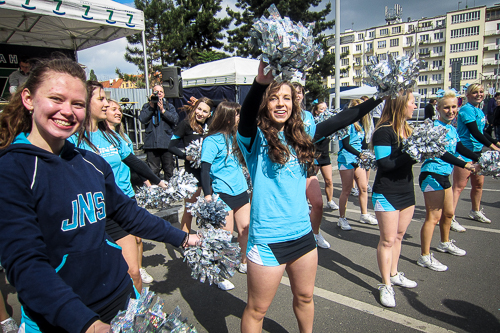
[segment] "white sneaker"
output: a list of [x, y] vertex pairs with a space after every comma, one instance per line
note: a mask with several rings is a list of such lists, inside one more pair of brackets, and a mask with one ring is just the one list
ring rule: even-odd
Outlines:
[[140, 273], [141, 279], [143, 283], [147, 283], [148, 284], [153, 282], [154, 280], [152, 276], [148, 274], [148, 273], [144, 268], [140, 268]]
[[346, 218], [344, 218], [340, 217], [338, 222], [337, 225], [339, 227], [343, 230], [348, 231], [352, 229], [348, 222]]
[[8, 318], [0, 323], [1, 331], [4, 333], [17, 333], [19, 329], [17, 322], [11, 317]]
[[317, 233], [319, 234], [314, 234], [315, 239], [318, 247], [320, 247], [326, 249], [330, 248], [331, 246], [329, 242], [327, 242], [321, 234], [322, 233]]
[[432, 253], [428, 254], [430, 255], [424, 255], [426, 256], [421, 255], [417, 262], [418, 265], [422, 267], [428, 268], [432, 270], [440, 272], [445, 271], [449, 268], [445, 265], [441, 263], [436, 259], [434, 258]]
[[238, 268], [238, 271], [243, 274], [246, 274], [247, 272], [247, 264], [241, 263]]
[[377, 225], [378, 223], [376, 217], [370, 214], [361, 214], [360, 219], [360, 223], [365, 223], [371, 225]]
[[226, 279], [221, 282], [218, 283], [218, 288], [222, 290], [227, 291], [235, 288], [234, 284], [229, 281], [229, 280]]
[[350, 195], [351, 194], [353, 196], [358, 197], [359, 195], [359, 190], [356, 188], [352, 188], [351, 191]]
[[441, 252], [447, 252], [454, 255], [459, 256], [464, 256], [466, 255], [466, 251], [457, 247], [458, 246], [454, 245], [455, 240], [450, 239], [450, 241], [448, 242], [440, 242], [436, 249]]
[[465, 228], [456, 221], [455, 216], [453, 216], [451, 223], [450, 230], [457, 232], [465, 232], [466, 230], [466, 228]]
[[327, 203], [326, 205], [329, 209], [334, 210], [338, 210], [339, 208], [339, 206], [332, 200], [328, 202]]
[[367, 185], [367, 191], [368, 193], [372, 193], [373, 191], [371, 186], [369, 185]]
[[476, 220], [483, 223], [491, 223], [491, 220], [486, 217], [483, 212], [483, 209], [479, 210], [481, 211], [475, 211], [471, 210], [469, 214], [469, 217], [474, 220]]
[[390, 279], [391, 283], [394, 285], [395, 285], [407, 288], [415, 288], [417, 285], [418, 284], [414, 281], [410, 280], [405, 277], [403, 272], [398, 272], [395, 276], [391, 276]]
[[395, 299], [395, 295], [394, 291], [392, 287], [384, 284], [379, 284], [380, 297], [380, 301], [383, 306], [388, 307], [395, 307], [396, 305]]

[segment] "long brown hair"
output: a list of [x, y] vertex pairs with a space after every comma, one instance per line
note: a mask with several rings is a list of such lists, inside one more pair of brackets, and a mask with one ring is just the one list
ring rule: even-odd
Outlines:
[[[361, 121], [356, 122], [353, 124], [356, 130], [356, 131], [360, 132], [363, 129], [365, 133], [365, 139], [367, 139], [366, 136], [367, 136], [372, 122], [370, 114], [368, 113], [359, 120]], [[362, 99], [352, 99], [349, 104], [347, 108], [351, 108], [360, 104], [364, 102]]]
[[[291, 152], [288, 147], [289, 144], [294, 150], [300, 163], [307, 167], [313, 162], [315, 149], [310, 137], [305, 131], [301, 112], [301, 108], [297, 101], [296, 95], [296, 91], [291, 83], [286, 81], [280, 83], [273, 81], [268, 87], [265, 92], [258, 112], [257, 120], [257, 124], [263, 133], [268, 143], [268, 155], [272, 162], [284, 165], [290, 160]], [[284, 125], [283, 132], [286, 144], [280, 139], [278, 130], [274, 125], [269, 116], [269, 112], [267, 106], [271, 96], [275, 94], [285, 85], [291, 88], [293, 105], [291, 115]]]
[[80, 79], [85, 85], [86, 76], [85, 71], [74, 61], [65, 57], [59, 57], [51, 59], [40, 60], [31, 71], [29, 77], [23, 86], [19, 87], [8, 104], [0, 114], [0, 149], [6, 148], [13, 142], [16, 136], [23, 132], [31, 132], [32, 128], [32, 116], [30, 111], [23, 105], [21, 94], [24, 89], [28, 89], [32, 95], [36, 94], [37, 90], [42, 86], [50, 73], [67, 74], [75, 78]]
[[187, 114], [188, 119], [190, 127], [196, 132], [201, 135], [203, 135], [203, 127], [196, 119], [196, 113], [195, 111], [199, 104], [203, 102], [203, 103], [207, 104], [210, 108], [214, 108], [214, 104], [211, 99], [210, 99], [206, 97], [200, 97], [193, 106], [188, 105], [184, 105], [180, 110], [186, 112]]
[[410, 99], [410, 94], [413, 91], [409, 89], [405, 91], [400, 91], [397, 97], [398, 98], [386, 100], [386, 102], [381, 116], [374, 131], [375, 133], [380, 127], [384, 127], [391, 126], [398, 138], [398, 141], [400, 138], [409, 137], [412, 133], [412, 127], [408, 123], [406, 119], [406, 111], [408, 107], [408, 102]]
[[[119, 122], [121, 123], [115, 125], [114, 127], [114, 131], [125, 140], [125, 141], [130, 143], [130, 139], [125, 133], [123, 126], [123, 122]], [[123, 112], [121, 106], [116, 100], [110, 99], [108, 101], [109, 104], [113, 103], [117, 105], [118, 109], [122, 114], [123, 117]], [[113, 130], [113, 128], [109, 128], [112, 130]]]

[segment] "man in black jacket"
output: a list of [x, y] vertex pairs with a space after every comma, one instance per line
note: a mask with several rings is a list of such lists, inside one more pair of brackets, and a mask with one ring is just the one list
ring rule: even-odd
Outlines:
[[178, 122], [179, 118], [174, 106], [168, 103], [164, 96], [164, 91], [162, 85], [157, 85], [153, 87], [153, 96], [156, 92], [158, 99], [157, 103], [151, 101], [143, 106], [139, 119], [142, 123], [146, 125], [146, 130], [144, 144], [143, 148], [146, 153], [148, 165], [158, 177], [163, 168], [165, 181], [169, 181], [172, 176], [174, 167], [173, 156], [168, 150], [168, 148], [173, 131]]
[[424, 119], [430, 119], [432, 120], [435, 114], [435, 107], [437, 104], [437, 100], [433, 98], [432, 97], [429, 101], [429, 102], [428, 106], [427, 104], [424, 110]]

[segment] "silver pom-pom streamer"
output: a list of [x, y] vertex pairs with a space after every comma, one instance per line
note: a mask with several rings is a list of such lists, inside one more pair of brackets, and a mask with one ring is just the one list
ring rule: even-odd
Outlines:
[[185, 169], [178, 169], [180, 170], [175, 170], [168, 184], [166, 189], [156, 186], [152, 186], [150, 187], [144, 186], [138, 189], [135, 197], [139, 206], [144, 208], [161, 209], [168, 208], [175, 202], [191, 197], [197, 190], [197, 185], [198, 181], [192, 174], [185, 172]]
[[368, 77], [363, 81], [367, 84], [377, 88], [376, 96], [379, 98], [386, 96], [391, 96], [391, 98], [396, 98], [401, 90], [405, 91], [414, 86], [419, 75], [419, 69], [423, 67], [423, 61], [412, 57], [414, 55], [408, 56], [404, 55], [395, 57], [388, 52], [387, 55], [387, 60], [381, 60], [376, 56], [371, 56], [369, 59], [369, 63], [364, 67]]
[[479, 174], [483, 175], [492, 176], [495, 178], [500, 178], [500, 151], [487, 151], [482, 153], [480, 158], [478, 162], [481, 167], [481, 170]]
[[250, 193], [254, 190], [253, 189], [251, 177], [249, 173], [247, 168], [245, 167], [242, 168], [247, 184], [248, 188], [247, 192]]
[[241, 257], [241, 250], [237, 242], [231, 243], [232, 235], [230, 231], [214, 228], [211, 224], [197, 231], [200, 238], [200, 242], [197, 246], [187, 248], [184, 252], [184, 259], [188, 264], [192, 271], [191, 275], [193, 279], [198, 280], [203, 283], [208, 280], [209, 284], [218, 283], [235, 275], [237, 267], [240, 265]]
[[366, 170], [371, 170], [369, 169], [375, 170], [377, 169], [377, 165], [375, 156], [373, 152], [369, 150], [362, 150], [361, 152], [364, 158], [364, 159], [358, 157], [357, 159], [357, 163], [359, 167]]
[[427, 119], [421, 124], [417, 125], [414, 129], [412, 135], [404, 142], [403, 151], [410, 155], [415, 160], [421, 162], [431, 158], [440, 157], [446, 152], [446, 143], [447, 145], [446, 135], [448, 131], [445, 126], [434, 126], [432, 120]]
[[110, 323], [112, 333], [152, 333], [175, 332], [197, 333], [196, 328], [192, 325], [187, 324], [186, 318], [181, 318], [181, 311], [178, 306], [168, 316], [164, 311], [165, 301], [160, 297], [146, 287], [142, 291], [141, 295], [139, 299], [130, 299], [128, 306], [126, 311], [120, 311]]
[[262, 60], [270, 65], [265, 70], [266, 75], [271, 70], [278, 81], [285, 80], [289, 80], [295, 76], [304, 77], [304, 73], [315, 62], [323, 57], [323, 51], [320, 45], [314, 43], [313, 31], [314, 23], [310, 23], [305, 26], [300, 22], [296, 24], [287, 17], [282, 18], [274, 3], [268, 9], [270, 16], [267, 18], [263, 16], [259, 19], [254, 20], [253, 28], [250, 32], [249, 48], [262, 50]]
[[226, 224], [226, 217], [228, 213], [225, 209], [225, 203], [221, 200], [219, 200], [219, 196], [213, 193], [211, 201], [207, 201], [201, 196], [198, 197], [196, 202], [192, 203], [186, 203], [187, 210], [192, 216], [196, 217], [196, 221], [197, 225], [204, 229], [207, 225], [211, 225], [217, 228], [224, 227]]
[[201, 158], [202, 146], [203, 138], [199, 139], [191, 142], [185, 149], [186, 157], [189, 156], [193, 159], [190, 162], [192, 167], [195, 168], [200, 168], [201, 164]]
[[[313, 118], [316, 124], [320, 123], [334, 116], [343, 111], [342, 109], [328, 109]], [[349, 135], [349, 126], [346, 127], [341, 129], [327, 137], [329, 139], [338, 140], [342, 140], [345, 136]]]

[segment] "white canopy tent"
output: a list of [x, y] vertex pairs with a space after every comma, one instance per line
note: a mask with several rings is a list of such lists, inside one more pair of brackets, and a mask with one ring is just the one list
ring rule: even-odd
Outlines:
[[[143, 12], [128, 6], [109, 0], [87, 0], [83, 1], [77, 0], [28, 0], [24, 1], [0, 1], [0, 43], [7, 44], [67, 49], [76, 51], [81, 50], [127, 36], [142, 32], [144, 45], [144, 30], [145, 26]], [[148, 77], [147, 66], [145, 66], [145, 77]], [[146, 62], [145, 52], [143, 58]]]
[[251, 85], [257, 73], [259, 65], [259, 60], [236, 57], [231, 57], [198, 65], [182, 72], [183, 87], [200, 86], [227, 85]]

